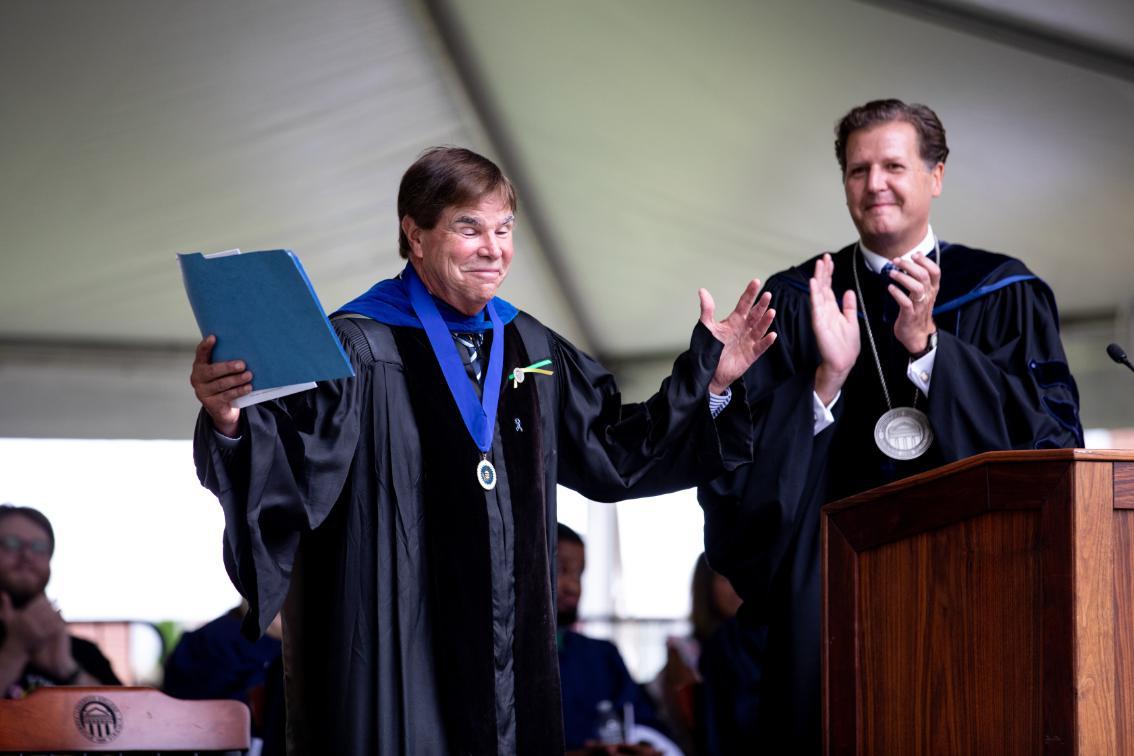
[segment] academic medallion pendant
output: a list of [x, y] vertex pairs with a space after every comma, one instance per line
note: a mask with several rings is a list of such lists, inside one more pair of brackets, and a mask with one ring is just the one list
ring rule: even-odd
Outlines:
[[477, 466], [477, 479], [482, 488], [487, 491], [495, 488], [497, 477], [494, 466], [486, 458], [482, 458]]
[[925, 453], [932, 444], [934, 436], [927, 415], [913, 407], [898, 407], [883, 414], [876, 423], [874, 437], [877, 447], [887, 456], [896, 460], [907, 460], [914, 459]]

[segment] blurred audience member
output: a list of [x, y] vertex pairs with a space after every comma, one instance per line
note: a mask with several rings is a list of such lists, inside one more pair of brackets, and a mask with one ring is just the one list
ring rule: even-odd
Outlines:
[[265, 685], [267, 668], [281, 655], [280, 622], [278, 616], [269, 628], [266, 634], [256, 641], [247, 640], [240, 632], [240, 625], [247, 608], [242, 604], [195, 630], [184, 633], [166, 660], [163, 687], [164, 692], [176, 698], [197, 700], [212, 699], [236, 699], [250, 704], [250, 692]]
[[268, 692], [276, 688], [269, 683], [269, 671], [282, 676], [282, 667], [277, 663], [281, 656], [281, 621], [278, 614], [262, 637], [255, 641], [248, 640], [240, 631], [242, 620], [247, 611], [247, 603], [242, 604], [197, 629], [184, 634], [166, 660], [163, 687], [164, 692], [179, 699], [235, 699], [250, 705], [253, 713], [253, 734], [258, 737], [273, 726], [271, 713], [274, 708]]
[[726, 578], [712, 570], [702, 552], [695, 565], [691, 587], [691, 613], [692, 635], [683, 637], [673, 636], [666, 639], [667, 657], [665, 666], [648, 686], [648, 691], [657, 704], [660, 717], [682, 749], [689, 754], [705, 752], [704, 720], [699, 662], [702, 647], [723, 623], [735, 615], [742, 602]]
[[51, 575], [50, 563], [55, 547], [53, 528], [45, 515], [35, 509], [4, 504], [0, 506], [0, 698], [21, 698], [40, 686], [79, 685], [120, 685], [119, 681], [106, 658], [93, 643], [70, 635], [62, 615], [47, 598], [44, 592]]
[[[764, 664], [767, 635], [766, 626], [755, 626], [741, 621], [741, 616], [735, 616], [723, 622], [702, 645], [699, 668], [702, 679], [702, 752], [708, 756], [756, 753], [768, 750], [768, 740], [760, 737], [757, 714], [759, 710], [761, 673]], [[746, 605], [740, 615], [748, 610]]]
[[648, 744], [611, 744], [600, 732], [600, 711], [607, 710], [621, 718], [627, 704], [632, 705], [634, 721], [634, 738], [652, 742], [655, 735], [663, 744], [669, 741], [657, 732], [659, 721], [647, 697], [631, 677], [617, 648], [608, 641], [590, 638], [568, 628], [577, 621], [582, 573], [585, 567], [585, 547], [580, 535], [567, 526], [559, 523], [557, 559], [557, 644], [560, 669], [566, 746], [568, 750], [587, 748], [587, 753], [652, 754], [660, 753]]

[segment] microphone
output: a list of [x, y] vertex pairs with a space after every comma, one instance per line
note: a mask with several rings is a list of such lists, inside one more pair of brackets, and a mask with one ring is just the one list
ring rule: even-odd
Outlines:
[[1118, 364], [1122, 364], [1134, 371], [1134, 367], [1129, 360], [1124, 350], [1116, 343], [1110, 343], [1106, 348], [1106, 352], [1111, 359]]

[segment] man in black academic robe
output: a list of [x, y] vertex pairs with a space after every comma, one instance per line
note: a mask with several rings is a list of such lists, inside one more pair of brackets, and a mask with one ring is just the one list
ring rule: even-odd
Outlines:
[[721, 410], [721, 397], [775, 338], [767, 332], [772, 315], [754, 280], [726, 321], [714, 321], [712, 299], [702, 291], [702, 320], [658, 394], [643, 404], [623, 405], [611, 374], [541, 323], [494, 296], [511, 262], [515, 199], [510, 183], [490, 161], [464, 149], [435, 147], [408, 169], [399, 191], [400, 247], [409, 264], [398, 278], [381, 282], [342, 309], [334, 324], [356, 373], [353, 378], [327, 382], [314, 390], [237, 411], [230, 402], [249, 391], [249, 375], [240, 361], [211, 364], [212, 336], [199, 346], [191, 380], [203, 406], [194, 440], [200, 480], [219, 496], [226, 518], [224, 555], [232, 580], [250, 603], [249, 623], [261, 632], [282, 605], [289, 744], [297, 752], [410, 754], [483, 753], [554, 754], [563, 750], [553, 591], [557, 482], [599, 501], [649, 495], [695, 485], [749, 460], [752, 428], [742, 386]]
[[[737, 752], [806, 753], [820, 750], [820, 508], [824, 503], [988, 450], [1082, 446], [1077, 390], [1060, 343], [1057, 311], [1051, 290], [1016, 259], [938, 240], [929, 225], [929, 202], [940, 193], [947, 148], [941, 123], [929, 108], [893, 100], [873, 102], [851, 111], [839, 124], [836, 144], [849, 209], [861, 241], [773, 276], [766, 285], [776, 309], [777, 344], [743, 378], [758, 426], [753, 464], [698, 489], [706, 520], [706, 551], [713, 568], [726, 575], [744, 600], [741, 616], [759, 677], [758, 735], [752, 743], [731, 745]], [[919, 457], [911, 437], [893, 431], [886, 443], [896, 459], [883, 453], [875, 439], [876, 423], [889, 409], [902, 407], [923, 411], [932, 433], [916, 438], [926, 447]]]

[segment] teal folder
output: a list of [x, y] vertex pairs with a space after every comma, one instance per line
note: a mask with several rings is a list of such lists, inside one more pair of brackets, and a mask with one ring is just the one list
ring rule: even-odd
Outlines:
[[241, 406], [312, 387], [314, 382], [354, 376], [353, 369], [298, 258], [289, 249], [208, 256], [198, 253], [179, 254], [178, 259], [189, 301], [203, 337], [214, 333], [217, 338], [212, 357], [214, 362], [242, 359], [253, 374], [253, 393], [234, 403]]

